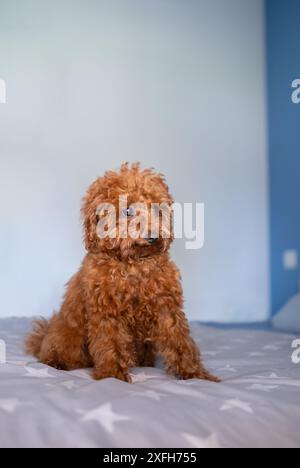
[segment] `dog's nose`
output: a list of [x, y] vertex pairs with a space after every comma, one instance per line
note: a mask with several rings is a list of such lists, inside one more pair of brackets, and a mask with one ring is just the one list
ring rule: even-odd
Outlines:
[[147, 239], [148, 243], [152, 245], [156, 243], [158, 240], [158, 238], [155, 238], [151, 237]]

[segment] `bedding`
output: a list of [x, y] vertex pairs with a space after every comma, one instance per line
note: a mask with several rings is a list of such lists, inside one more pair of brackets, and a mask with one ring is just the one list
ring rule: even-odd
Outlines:
[[22, 348], [23, 336], [30, 326], [30, 321], [23, 319], [0, 319], [0, 336], [3, 362], [4, 342], [6, 346], [6, 362], [0, 365], [0, 447], [122, 447], [192, 448], [235, 447], [300, 447], [300, 366], [292, 362], [292, 342], [297, 337], [272, 331], [258, 330], [218, 329], [192, 323], [193, 336], [201, 346], [203, 358], [207, 367], [224, 380], [220, 385], [197, 380], [181, 381], [166, 375], [160, 364], [157, 368], [132, 368], [133, 385], [112, 379], [95, 382], [91, 379], [89, 369], [70, 372], [59, 371], [41, 364], [24, 355]]

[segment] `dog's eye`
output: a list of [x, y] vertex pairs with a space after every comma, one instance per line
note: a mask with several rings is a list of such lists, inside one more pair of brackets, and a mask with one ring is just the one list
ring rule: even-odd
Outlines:
[[130, 207], [123, 210], [123, 216], [126, 217], [131, 217], [135, 216], [135, 212], [133, 208]]

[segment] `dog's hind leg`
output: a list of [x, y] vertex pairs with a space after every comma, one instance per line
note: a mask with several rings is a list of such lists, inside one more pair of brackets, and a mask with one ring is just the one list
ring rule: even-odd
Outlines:
[[50, 324], [48, 332], [43, 341], [38, 359], [45, 364], [63, 370], [74, 370], [74, 369], [90, 367], [91, 363], [87, 348], [83, 331], [78, 328], [73, 328], [60, 316], [56, 316]]
[[[29, 352], [35, 350], [33, 345], [39, 344], [40, 348], [38, 353], [34, 353], [38, 358], [43, 363], [56, 368], [66, 370], [70, 370], [79, 368], [90, 367], [91, 361], [86, 344], [85, 315], [84, 304], [82, 298], [80, 271], [70, 280], [60, 312], [52, 317], [43, 330], [43, 338], [39, 343], [34, 334], [29, 336], [27, 349]], [[42, 334], [38, 334], [38, 338]]]

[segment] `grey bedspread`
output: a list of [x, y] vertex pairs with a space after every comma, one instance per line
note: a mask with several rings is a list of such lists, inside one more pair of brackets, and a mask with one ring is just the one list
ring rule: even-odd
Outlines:
[[28, 320], [22, 319], [0, 320], [0, 350], [6, 342], [6, 363], [0, 364], [0, 447], [175, 447], [300, 447], [300, 365], [293, 364], [291, 358], [293, 336], [266, 331], [238, 330], [220, 330], [194, 324], [192, 328], [194, 337], [201, 345], [202, 353], [207, 367], [223, 379], [223, 383], [215, 384], [196, 380], [180, 381], [166, 375], [162, 368], [137, 368], [132, 370], [134, 384], [130, 385], [113, 379], [96, 382], [92, 380], [88, 369], [69, 372], [58, 371], [38, 363], [23, 354], [22, 347], [23, 337], [29, 326]]

